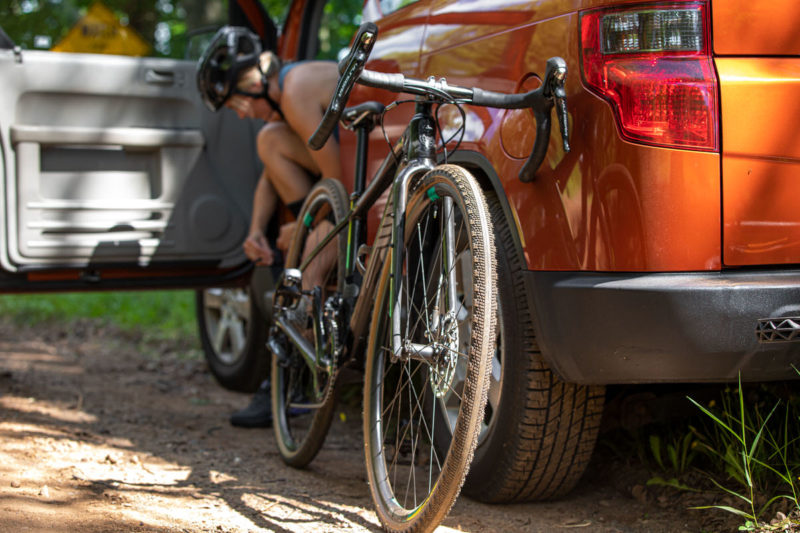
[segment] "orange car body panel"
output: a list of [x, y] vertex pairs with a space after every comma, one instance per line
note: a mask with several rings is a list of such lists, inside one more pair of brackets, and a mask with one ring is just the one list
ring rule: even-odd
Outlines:
[[[622, 141], [610, 105], [590, 93], [581, 82], [579, 12], [609, 5], [601, 0], [575, 0], [562, 2], [421, 0], [383, 18], [377, 0], [366, 0], [365, 18], [380, 18], [381, 35], [368, 68], [422, 77], [433, 75], [445, 77], [450, 83], [499, 91], [523, 91], [535, 87], [545, 58], [558, 54], [566, 59], [570, 73], [567, 86], [572, 152], [564, 154], [557, 132], [551, 139], [547, 157], [534, 184], [523, 184], [515, 177], [531, 149], [535, 134], [531, 112], [467, 108], [467, 131], [460, 148], [486, 156], [510, 204], [529, 270], [650, 272], [707, 271], [733, 267], [800, 263], [800, 213], [791, 194], [800, 161], [800, 142], [795, 134], [800, 98], [800, 59], [779, 56], [800, 54], [800, 41], [793, 36], [800, 23], [800, 3], [781, 0], [767, 4], [737, 0], [711, 3], [712, 40], [720, 90], [720, 153], [658, 148]], [[386, 117], [390, 139], [398, 137], [410, 114], [410, 106]], [[388, 103], [395, 99], [393, 94], [357, 87], [353, 101], [375, 99]], [[373, 134], [370, 170], [374, 170], [387, 149], [382, 136]], [[445, 131], [455, 129], [459, 114], [445, 110], [440, 117]], [[343, 148], [354, 147], [352, 140], [344, 139]]]
[[[611, 107], [582, 87], [577, 8], [592, 7], [600, 2], [573, 2], [571, 6], [546, 4], [547, 14], [530, 2], [504, 2], [500, 9], [494, 1], [460, 3], [453, 0], [423, 1], [413, 4], [416, 20], [430, 8], [417, 66], [407, 49], [403, 66], [394, 57], [389, 59], [376, 47], [369, 68], [420, 76], [444, 76], [449, 83], [507, 92], [535, 88], [536, 74], [542, 72], [545, 58], [558, 54], [566, 59], [570, 73], [567, 86], [573, 151], [564, 154], [558, 133], [554, 131], [546, 159], [534, 183], [520, 183], [517, 174], [531, 150], [535, 134], [532, 114], [528, 111], [506, 111], [475, 107], [467, 108], [467, 129], [461, 149], [485, 155], [497, 174], [513, 212], [529, 270], [646, 271], [686, 271], [718, 269], [722, 266], [720, 244], [720, 154], [649, 147], [623, 141], [617, 132]], [[394, 96], [360, 88], [355, 94], [356, 102], [375, 98], [389, 103]], [[459, 115], [444, 110], [440, 116], [443, 130], [454, 129]], [[402, 125], [406, 116], [389, 116], [388, 124]], [[410, 18], [405, 9], [392, 15], [401, 15], [404, 22]], [[398, 32], [385, 18], [378, 25], [390, 24], [390, 32]]]
[[720, 78], [722, 123], [723, 221], [724, 264], [733, 266], [799, 263], [800, 259], [800, 214], [796, 194], [800, 172], [800, 138], [797, 133], [800, 116], [800, 58], [717, 58], [716, 63]]
[[719, 55], [758, 56], [793, 56], [800, 55], [800, 40], [797, 36], [797, 29], [800, 22], [800, 4], [795, 0], [772, 0], [768, 2], [748, 0], [720, 0], [712, 2], [714, 54]]
[[297, 59], [300, 41], [300, 36], [302, 33], [302, 27], [303, 13], [309, 4], [308, 0], [294, 0], [291, 4], [286, 20], [279, 38], [278, 49], [279, 55], [285, 60]]

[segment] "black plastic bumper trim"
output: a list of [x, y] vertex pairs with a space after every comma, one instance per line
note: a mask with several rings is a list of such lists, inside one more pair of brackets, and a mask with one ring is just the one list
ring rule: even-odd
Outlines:
[[562, 378], [571, 382], [593, 384], [665, 382], [707, 382], [736, 381], [740, 372], [744, 381], [760, 381], [799, 378], [791, 364], [800, 367], [800, 342], [759, 342], [759, 320], [800, 316], [800, 270], [748, 272], [617, 274], [562, 272], [527, 272], [526, 286], [533, 310], [538, 342], [545, 358]]

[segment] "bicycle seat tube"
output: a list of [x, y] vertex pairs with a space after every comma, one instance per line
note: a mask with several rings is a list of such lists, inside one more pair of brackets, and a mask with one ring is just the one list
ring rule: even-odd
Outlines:
[[365, 227], [362, 217], [355, 214], [354, 209], [365, 188], [368, 156], [368, 137], [373, 128], [373, 121], [365, 121], [355, 127], [357, 141], [355, 174], [353, 191], [349, 199], [349, 207], [351, 214], [347, 237], [346, 275], [349, 280], [354, 273], [357, 257], [357, 249], [359, 244], [365, 242]]

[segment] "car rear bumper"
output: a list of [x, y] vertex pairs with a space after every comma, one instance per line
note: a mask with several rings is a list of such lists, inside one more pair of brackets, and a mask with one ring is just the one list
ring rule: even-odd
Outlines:
[[800, 269], [795, 271], [623, 274], [610, 274], [567, 272], [526, 272], [526, 287], [533, 306], [538, 342], [545, 358], [562, 378], [570, 382], [604, 384], [619, 383], [736, 381], [740, 372], [743, 380], [754, 381], [798, 378], [791, 364], [800, 367], [800, 331], [792, 342], [778, 339], [794, 337], [792, 331], [775, 332], [770, 330], [772, 325], [788, 326], [777, 322], [761, 324], [769, 330], [758, 337], [759, 320], [783, 317], [800, 317]]

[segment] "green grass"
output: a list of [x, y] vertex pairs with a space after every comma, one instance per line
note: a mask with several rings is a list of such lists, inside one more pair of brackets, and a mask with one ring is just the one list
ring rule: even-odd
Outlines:
[[700, 509], [715, 508], [739, 515], [746, 522], [738, 528], [743, 531], [795, 531], [800, 522], [793, 519], [786, 519], [774, 528], [767, 521], [775, 515], [775, 507], [779, 503], [786, 513], [800, 513], [800, 428], [800, 404], [792, 388], [781, 391], [773, 386], [765, 384], [747, 391], [743, 388], [740, 376], [737, 388], [727, 389], [716, 409], [689, 398], [692, 403], [713, 422], [707, 426], [705, 431], [697, 431], [699, 448], [711, 461], [711, 467], [706, 472], [712, 481], [721, 491], [735, 497], [736, 506], [718, 504], [696, 507]]
[[104, 324], [112, 324], [126, 332], [143, 335], [148, 338], [180, 340], [197, 336], [194, 306], [194, 291], [183, 290], [179, 291], [149, 291], [47, 294], [23, 295], [17, 294], [0, 296], [0, 316], [17, 323], [29, 325], [39, 322], [68, 324], [72, 321], [83, 319], [94, 319]]

